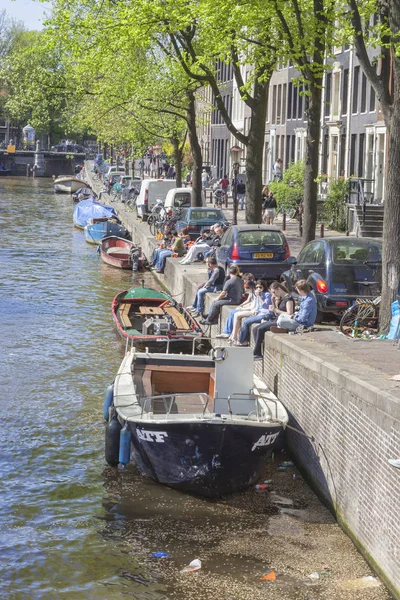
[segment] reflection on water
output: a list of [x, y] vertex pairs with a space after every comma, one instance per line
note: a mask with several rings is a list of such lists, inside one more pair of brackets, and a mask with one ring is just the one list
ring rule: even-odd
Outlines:
[[[117, 270], [100, 263], [95, 247], [86, 244], [83, 233], [72, 226], [73, 204], [69, 196], [53, 194], [51, 180], [0, 179], [0, 226], [2, 231], [0, 297], [0, 316], [2, 327], [0, 363], [2, 416], [0, 466], [0, 531], [3, 559], [0, 565], [1, 598], [93, 598], [108, 597], [107, 589], [112, 590], [112, 598], [118, 598], [128, 591], [141, 590], [143, 583], [124, 577], [122, 573], [141, 571], [136, 557], [120, 547], [119, 528], [115, 545], [110, 541], [106, 523], [107, 516], [106, 501], [103, 449], [102, 399], [105, 387], [113, 378], [123, 353], [123, 344], [114, 331], [110, 308], [112, 298], [119, 291], [132, 285], [135, 275]], [[154, 591], [154, 598], [160, 598], [160, 586], [149, 574], [146, 589]]]

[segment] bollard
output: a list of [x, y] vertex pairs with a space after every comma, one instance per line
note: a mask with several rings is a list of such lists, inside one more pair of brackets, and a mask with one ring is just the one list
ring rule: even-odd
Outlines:
[[26, 167], [26, 176], [29, 177], [30, 175], [30, 164], [27, 164]]
[[301, 238], [303, 234], [302, 221], [302, 215], [300, 215], [299, 218], [299, 234]]
[[346, 236], [349, 236], [350, 233], [349, 230], [346, 230]]
[[323, 238], [324, 238], [324, 223], [322, 222], [320, 226], [320, 237]]
[[282, 230], [285, 231], [286, 231], [286, 212], [283, 212], [282, 221]]

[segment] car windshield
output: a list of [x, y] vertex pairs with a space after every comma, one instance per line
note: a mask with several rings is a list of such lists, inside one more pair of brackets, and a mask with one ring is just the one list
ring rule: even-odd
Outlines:
[[190, 214], [190, 220], [201, 221], [212, 221], [217, 222], [226, 220], [225, 219], [224, 215], [221, 211], [209, 209], [211, 210], [192, 210]]
[[341, 265], [351, 265], [369, 262], [374, 263], [381, 262], [381, 244], [378, 242], [372, 242], [360, 240], [350, 240], [337, 241], [332, 244], [332, 256], [334, 264]]
[[239, 232], [238, 237], [238, 246], [242, 247], [245, 246], [272, 246], [280, 246], [285, 244], [283, 236], [279, 231], [253, 230], [255, 231], [245, 231]]

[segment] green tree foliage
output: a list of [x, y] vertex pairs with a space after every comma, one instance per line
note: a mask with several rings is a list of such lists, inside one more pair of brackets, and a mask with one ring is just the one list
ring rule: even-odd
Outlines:
[[294, 208], [300, 203], [304, 196], [304, 172], [305, 168], [304, 161], [299, 161], [296, 163], [292, 163], [285, 171], [281, 182], [272, 182], [268, 186], [274, 194], [278, 205], [279, 206], [283, 205], [285, 209]]
[[324, 221], [329, 228], [342, 232], [346, 231], [347, 221], [347, 206], [349, 187], [349, 180], [340, 177], [339, 179], [329, 182], [329, 186], [324, 205]]

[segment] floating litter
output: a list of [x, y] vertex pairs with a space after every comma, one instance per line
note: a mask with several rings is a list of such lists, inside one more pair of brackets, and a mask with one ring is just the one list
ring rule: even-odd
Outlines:
[[340, 585], [346, 589], [361, 589], [376, 588], [383, 584], [379, 579], [373, 576], [366, 576], [361, 578], [345, 581]]
[[186, 573], [199, 571], [201, 568], [201, 560], [199, 559], [194, 559], [188, 566], [184, 567], [185, 568], [181, 570], [181, 573]]
[[276, 581], [276, 575], [274, 571], [272, 570], [271, 572], [267, 574], [260, 578], [260, 581]]
[[169, 554], [165, 552], [159, 551], [161, 552], [155, 552], [150, 555], [151, 557], [156, 558], [168, 558], [169, 556]]

